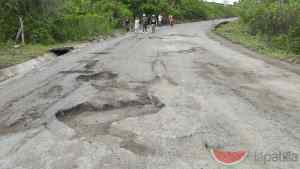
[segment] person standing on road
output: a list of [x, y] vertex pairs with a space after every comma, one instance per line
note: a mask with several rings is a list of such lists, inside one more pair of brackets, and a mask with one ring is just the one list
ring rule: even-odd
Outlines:
[[175, 23], [174, 19], [175, 18], [171, 15], [169, 15], [169, 23], [172, 28], [174, 25], [174, 21]]
[[155, 33], [156, 29], [157, 21], [157, 19], [155, 15], [152, 15], [152, 16], [150, 20], [152, 33]]
[[140, 20], [137, 16], [135, 19], [135, 26], [134, 24], [135, 33], [138, 33], [139, 32], [140, 24]]
[[124, 24], [126, 31], [129, 32], [130, 30], [130, 22], [129, 18], [126, 18]]
[[148, 19], [146, 15], [147, 14], [143, 14], [142, 21], [143, 31], [144, 33], [147, 32]]
[[162, 24], [163, 16], [160, 14], [159, 13], [158, 20], [158, 25], [161, 26], [162, 26]]

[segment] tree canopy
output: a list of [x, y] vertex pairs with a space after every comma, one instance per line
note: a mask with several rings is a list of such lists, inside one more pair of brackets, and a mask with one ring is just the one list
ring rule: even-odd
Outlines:
[[263, 36], [270, 45], [277, 48], [286, 49], [298, 54], [300, 54], [300, 0], [284, 0], [280, 1], [278, 0], [262, 0], [258, 1], [256, 0], [241, 0], [240, 5], [241, 10], [240, 14], [242, 22], [248, 26], [250, 34]]
[[178, 20], [194, 20], [232, 16], [236, 14], [232, 12], [231, 7], [227, 7], [213, 3], [209, 3], [197, 0], [0, 0], [0, 42], [13, 41], [19, 28], [20, 24], [18, 18], [21, 17], [24, 21], [25, 40], [30, 43], [53, 43], [57, 41], [79, 40], [100, 35], [109, 33], [115, 28], [121, 26], [123, 18], [131, 18], [139, 16], [143, 13], [150, 14], [162, 14], [166, 16], [170, 14], [174, 15]]

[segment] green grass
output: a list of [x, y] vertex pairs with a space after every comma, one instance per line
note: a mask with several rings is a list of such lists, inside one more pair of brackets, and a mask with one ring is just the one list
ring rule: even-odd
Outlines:
[[24, 62], [31, 59], [41, 55], [46, 52], [48, 48], [46, 46], [36, 45], [27, 45], [23, 47], [17, 48], [10, 47], [5, 45], [2, 45], [0, 49], [0, 68], [4, 68], [9, 66]]
[[286, 59], [290, 58], [295, 55], [292, 54], [287, 51], [278, 49], [270, 46], [260, 35], [252, 36], [248, 33], [247, 32], [247, 27], [239, 22], [240, 21], [235, 21], [227, 24], [222, 25], [214, 31], [218, 34], [234, 42], [242, 45], [250, 49], [252, 49], [264, 55], [275, 58], [280, 59]]
[[112, 37], [116, 34], [123, 34], [127, 32], [122, 29], [115, 29], [113, 32], [115, 33], [108, 33], [100, 36], [96, 36], [89, 38], [84, 39], [86, 40], [78, 41], [70, 41], [63, 43], [58, 43], [50, 45], [36, 44], [27, 44], [18, 48], [15, 48], [13, 44], [9, 44], [0, 43], [0, 69], [22, 63], [34, 58], [39, 57], [48, 52], [49, 49], [54, 48], [68, 46], [74, 46], [74, 45], [90, 41], [91, 40], [102, 38], [106, 39], [107, 38]]
[[60, 47], [67, 45], [65, 44], [45, 45], [38, 44], [34, 45], [29, 44], [18, 48], [14, 48], [13, 45], [8, 45], [0, 44], [0, 69], [3, 68], [4, 68], [21, 63], [25, 62], [31, 59], [41, 56], [45, 53], [51, 48]]

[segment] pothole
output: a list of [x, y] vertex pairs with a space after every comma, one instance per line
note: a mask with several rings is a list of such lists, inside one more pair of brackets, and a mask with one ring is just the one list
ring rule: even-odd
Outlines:
[[199, 47], [195, 47], [185, 50], [177, 51], [177, 53], [193, 53], [199, 51], [203, 52], [205, 50], [203, 48]]
[[13, 122], [14, 123], [4, 124], [6, 123], [0, 124], [0, 135], [4, 135], [14, 133], [21, 132], [29, 129], [30, 128], [30, 124], [34, 121], [41, 118], [41, 115], [39, 113], [35, 112], [31, 112], [31, 113], [24, 114]]
[[180, 37], [193, 38], [197, 37], [199, 35], [195, 35], [181, 34], [170, 34], [165, 36], [174, 37], [174, 36], [177, 37], [175, 36]]
[[90, 61], [85, 65], [85, 69], [91, 69], [95, 67], [99, 60], [92, 60], [94, 61]]
[[77, 77], [77, 81], [85, 81], [85, 82], [93, 80], [110, 80], [115, 78], [118, 77], [118, 74], [114, 73], [110, 71], [102, 71], [104, 72], [94, 73], [96, 74], [85, 75], [81, 75]]
[[62, 71], [58, 73], [65, 74], [88, 74], [95, 73], [93, 71], [85, 70], [71, 70], [67, 71]]
[[62, 93], [63, 89], [63, 86], [59, 85], [54, 85], [56, 86], [53, 86], [44, 92], [39, 94], [41, 95], [41, 96], [45, 98], [53, 97], [57, 97], [58, 96]]
[[[101, 103], [90, 101], [92, 102], [85, 102], [65, 110], [60, 110], [56, 115], [56, 116], [59, 120], [63, 121], [66, 119], [70, 119], [77, 115], [78, 115], [85, 112], [100, 112], [131, 107], [135, 107], [142, 108], [140, 107], [138, 106], [144, 106], [151, 105], [154, 107], [151, 107], [149, 111], [151, 112], [151, 110], [159, 108], [159, 109], [164, 107], [164, 105], [158, 98], [154, 96], [153, 96], [142, 95], [138, 96], [137, 100], [117, 100], [105, 102], [101, 102]], [[148, 113], [146, 112], [140, 111], [143, 109], [138, 112], [143, 115]], [[146, 107], [141, 107], [144, 108]]]
[[74, 50], [74, 47], [63, 47], [61, 48], [54, 48], [49, 50], [49, 52], [53, 53], [57, 56], [61, 56], [68, 53], [73, 50]]
[[86, 139], [90, 142], [94, 142], [96, 143], [100, 141], [105, 137], [107, 142], [107, 136], [122, 139], [119, 144], [120, 148], [126, 149], [136, 154], [147, 156], [156, 153], [153, 149], [137, 142], [136, 141], [136, 134], [130, 131], [122, 130], [113, 127], [113, 124], [129, 118], [135, 118], [158, 113], [165, 105], [155, 96], [149, 95], [145, 86], [144, 89], [137, 90], [134, 88], [123, 89], [110, 87], [109, 88], [105, 88], [94, 97], [85, 102], [64, 110], [61, 110], [56, 113], [56, 118], [75, 130], [78, 136]]
[[94, 52], [91, 54], [98, 55], [106, 55], [111, 53], [107, 51], [103, 51], [101, 52]]
[[174, 51], [166, 51], [162, 52], [162, 55], [167, 55], [176, 53], [181, 54], [188, 54], [198, 52], [203, 53], [207, 50], [201, 47], [192, 47], [192, 48], [180, 50]]
[[128, 140], [130, 141], [126, 141], [122, 142], [120, 147], [128, 150], [136, 154], [144, 156], [155, 155], [156, 153], [157, 152], [153, 149], [149, 147], [142, 144], [140, 144], [132, 140]]
[[166, 39], [166, 38], [159, 36], [149, 36], [148, 39], [157, 39], [161, 40], [162, 39]]

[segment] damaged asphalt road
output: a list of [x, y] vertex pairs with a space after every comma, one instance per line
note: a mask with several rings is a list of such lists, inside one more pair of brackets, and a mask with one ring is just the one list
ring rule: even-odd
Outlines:
[[[300, 76], [289, 71], [248, 56], [236, 49], [227, 47], [221, 43], [209, 38], [207, 34], [217, 21], [202, 22], [177, 25], [173, 28], [163, 27], [157, 34], [129, 34], [103, 42], [93, 43], [58, 58], [44, 67], [36, 69], [23, 77], [0, 84], [0, 169], [7, 169], [205, 169], [227, 168], [214, 161], [210, 154], [210, 148], [219, 148], [232, 151], [243, 150], [266, 153], [281, 152], [292, 152], [300, 155]], [[299, 161], [278, 161], [270, 162], [256, 161], [252, 158], [248, 158], [234, 167], [244, 169], [297, 169], [300, 165]]]

